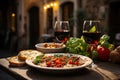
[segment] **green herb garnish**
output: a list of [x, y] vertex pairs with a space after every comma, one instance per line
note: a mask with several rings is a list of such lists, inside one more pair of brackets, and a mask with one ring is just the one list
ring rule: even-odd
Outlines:
[[44, 53], [43, 55], [37, 56], [36, 57], [33, 62], [35, 64], [41, 63], [42, 61], [41, 60], [43, 56], [44, 58]]

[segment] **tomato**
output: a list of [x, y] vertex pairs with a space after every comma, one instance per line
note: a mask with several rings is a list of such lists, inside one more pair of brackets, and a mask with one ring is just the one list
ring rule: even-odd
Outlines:
[[51, 66], [51, 62], [49, 61], [50, 62], [46, 62], [46, 64], [49, 68]]
[[61, 64], [61, 62], [58, 58], [55, 62], [57, 64]]
[[71, 60], [69, 60], [69, 64], [73, 64], [75, 63]]
[[73, 63], [76, 65], [79, 65], [79, 61], [77, 61]]
[[91, 44], [93, 44], [97, 45], [99, 41], [97, 40], [96, 40]]
[[103, 61], [108, 61], [109, 60], [110, 50], [109, 49], [104, 47], [100, 45], [97, 46], [98, 58]]
[[63, 65], [67, 64], [65, 62], [61, 62], [62, 66]]

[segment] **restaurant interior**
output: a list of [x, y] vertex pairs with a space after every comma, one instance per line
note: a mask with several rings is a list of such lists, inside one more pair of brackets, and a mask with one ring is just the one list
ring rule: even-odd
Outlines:
[[[36, 49], [35, 45], [39, 43], [47, 43], [54, 42], [56, 41], [56, 37], [54, 29], [56, 21], [68, 21], [69, 23], [70, 32], [69, 33], [69, 37], [77, 38], [81, 38], [82, 35], [83, 37], [83, 25], [85, 20], [99, 20], [100, 22], [101, 31], [101, 35], [105, 35], [109, 36], [109, 38], [108, 42], [113, 45], [115, 50], [119, 45], [120, 47], [120, 0], [0, 0], [0, 57], [1, 59], [15, 55], [17, 55], [19, 51], [31, 49], [32, 50], [36, 50]], [[6, 80], [7, 79], [6, 75], [11, 80], [18, 80], [10, 76], [6, 73], [4, 71], [0, 70], [0, 78], [2, 78], [2, 80]], [[109, 77], [102, 79], [105, 80], [118, 80], [120, 79], [120, 73], [118, 72], [119, 73], [119, 77], [118, 77], [114, 79], [106, 79]], [[117, 66], [119, 66], [120, 60]], [[57, 79], [55, 80], [61, 80], [59, 79], [55, 78]], [[86, 80], [90, 80], [88, 79], [83, 79]]]
[[[1, 0], [0, 3], [0, 37], [1, 37], [0, 41], [1, 49], [10, 49], [16, 51], [22, 50], [23, 49], [34, 48], [34, 46], [36, 43], [45, 41], [50, 42], [52, 41], [52, 38], [49, 37], [54, 37], [54, 33], [52, 32], [51, 34], [50, 30], [53, 30], [55, 22], [55, 21], [60, 20], [68, 20], [70, 24], [71, 33], [70, 31], [71, 36], [78, 37], [79, 37], [82, 35], [82, 31], [83, 21], [87, 19], [90, 20], [90, 19], [93, 20], [98, 19], [101, 21], [102, 33], [110, 35], [110, 42], [116, 44], [114, 45], [119, 45], [120, 43], [120, 35], [119, 30], [120, 22], [119, 24], [120, 8], [120, 4], [119, 0], [99, 0], [101, 1], [94, 0], [88, 1], [90, 0], [61, 0], [63, 1], [55, 0], [9, 0]], [[24, 39], [21, 38], [25, 38], [25, 42]]]

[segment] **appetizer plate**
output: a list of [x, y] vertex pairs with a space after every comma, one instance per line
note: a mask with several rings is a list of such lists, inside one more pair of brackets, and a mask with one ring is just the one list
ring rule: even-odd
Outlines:
[[[64, 51], [66, 47], [66, 45], [61, 43], [39, 43], [35, 45], [36, 49], [42, 52], [47, 53], [57, 53], [64, 52]], [[57, 46], [57, 47], [56, 48], [56, 46]]]
[[60, 55], [71, 56], [71, 55], [79, 57], [84, 60], [84, 64], [78, 66], [70, 67], [63, 67], [59, 68], [51, 67], [43, 67], [39, 65], [34, 64], [33, 61], [35, 59], [31, 58], [33, 59], [28, 59], [26, 60], [26, 64], [34, 68], [45, 71], [66, 71], [75, 70], [79, 69], [84, 68], [91, 65], [93, 61], [92, 60], [91, 58], [84, 56], [76, 54], [64, 53], [46, 53], [48, 54], [44, 54], [48, 56]]

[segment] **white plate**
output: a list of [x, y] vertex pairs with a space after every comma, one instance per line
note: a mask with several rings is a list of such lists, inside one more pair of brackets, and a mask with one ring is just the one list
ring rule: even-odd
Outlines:
[[60, 70], [58, 71], [63, 70], [71, 70], [80, 69], [88, 66], [92, 64], [93, 61], [91, 61], [93, 60], [88, 57], [80, 55], [75, 54], [63, 53], [49, 53], [44, 55], [51, 55], [52, 56], [57, 54], [58, 55], [68, 55], [68, 56], [72, 55], [77, 56], [83, 59], [85, 62], [83, 65], [73, 67], [61, 68], [45, 67], [43, 67], [36, 65], [32, 62], [33, 60], [28, 59], [26, 60], [26, 64], [32, 67], [39, 69], [48, 70], [54, 70], [54, 71], [58, 70], [56, 71]]
[[[35, 45], [36, 49], [42, 52], [47, 53], [57, 53], [64, 52], [64, 51], [66, 47], [66, 45], [64, 43], [62, 47], [56, 48], [46, 48], [42, 45], [47, 44], [49, 45], [54, 43], [40, 43], [39, 43]], [[61, 45], [61, 43], [55, 43], [57, 45]]]

